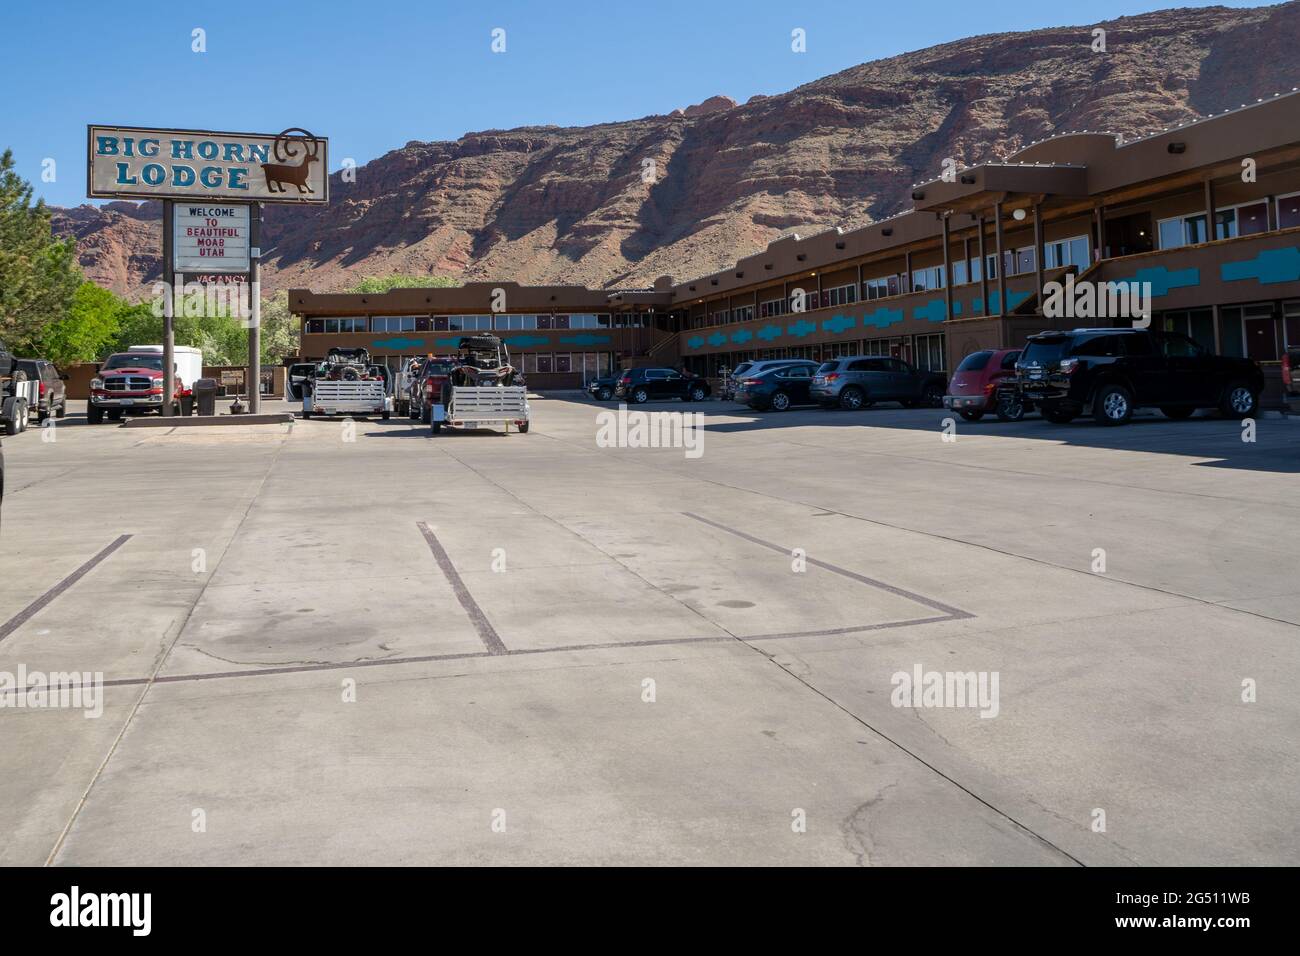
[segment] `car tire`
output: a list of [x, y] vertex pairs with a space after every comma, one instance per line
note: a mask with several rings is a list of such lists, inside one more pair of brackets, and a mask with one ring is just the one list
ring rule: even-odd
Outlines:
[[10, 414], [4, 423], [4, 431], [7, 436], [13, 436], [21, 432], [25, 427], [24, 419], [26, 415], [26, 405], [23, 400], [14, 398], [10, 407]]
[[97, 425], [102, 423], [103, 419], [103, 409], [89, 404], [87, 411], [87, 422], [91, 425]]
[[386, 421], [390, 419], [391, 412], [386, 410], [381, 413], [381, 420]]
[[65, 418], [67, 411], [67, 402], [66, 397], [60, 404], [55, 414], [55, 418], [61, 419]]
[[1194, 407], [1182, 406], [1161, 406], [1160, 409], [1164, 416], [1172, 420], [1184, 420], [1190, 418], [1196, 410]]
[[1220, 410], [1225, 417], [1238, 420], [1253, 417], [1257, 414], [1259, 405], [1258, 396], [1244, 381], [1230, 382], [1224, 390], [1220, 403]]
[[861, 389], [856, 386], [848, 386], [841, 391], [839, 398], [839, 404], [841, 408], [848, 410], [861, 410], [865, 404], [865, 396]]
[[1114, 426], [1127, 424], [1131, 419], [1133, 411], [1133, 396], [1126, 387], [1116, 384], [1102, 385], [1094, 397], [1093, 404], [1093, 417], [1099, 425]]
[[790, 407], [790, 399], [788, 395], [783, 392], [775, 392], [770, 401], [769, 406], [772, 410], [780, 412], [787, 411]]
[[959, 410], [959, 414], [966, 422], [978, 422], [983, 418], [984, 414], [983, 410], [963, 409]]
[[696, 386], [691, 392], [691, 400], [698, 402], [705, 400], [707, 396], [706, 390], [702, 387]]
[[944, 389], [936, 383], [931, 383], [923, 389], [921, 403], [930, 408], [937, 408], [942, 407], [944, 393]]
[[1049, 405], [1045, 405], [1042, 409], [1042, 417], [1047, 421], [1053, 424], [1061, 425], [1068, 424], [1076, 417], [1077, 413]]
[[1018, 399], [997, 402], [996, 411], [997, 418], [1001, 422], [1017, 422], [1024, 419], [1027, 411], [1025, 401]]
[[632, 401], [636, 404], [642, 404], [648, 401], [648, 391], [644, 388], [637, 388], [631, 392]]
[[610, 401], [613, 396], [612, 390], [608, 388], [603, 388], [598, 391], [597, 397], [600, 401]]

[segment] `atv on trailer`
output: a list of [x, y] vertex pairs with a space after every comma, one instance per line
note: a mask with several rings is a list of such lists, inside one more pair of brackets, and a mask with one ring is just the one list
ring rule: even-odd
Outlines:
[[523, 379], [511, 364], [507, 347], [498, 337], [491, 335], [463, 336], [459, 342], [459, 355], [453, 360], [450, 377], [451, 388], [442, 392], [443, 401], [432, 405], [430, 419], [432, 434], [438, 434], [444, 425], [453, 428], [477, 428], [492, 425], [503, 425], [507, 432], [513, 423], [522, 434], [529, 430], [529, 410], [526, 387], [515, 382]]
[[379, 414], [385, 420], [389, 418], [392, 410], [392, 398], [389, 394], [385, 377], [372, 365], [368, 351], [364, 348], [335, 348], [330, 349], [325, 360], [317, 368], [314, 375], [303, 383], [303, 418], [334, 414], [357, 415]]

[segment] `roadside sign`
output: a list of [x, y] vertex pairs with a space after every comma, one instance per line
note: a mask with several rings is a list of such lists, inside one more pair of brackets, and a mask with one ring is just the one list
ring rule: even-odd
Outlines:
[[288, 129], [277, 135], [90, 125], [88, 129], [88, 197], [171, 199], [194, 202], [221, 200], [324, 204], [328, 202], [328, 141], [298, 128]]
[[215, 205], [177, 202], [174, 209], [174, 269], [181, 273], [248, 273], [250, 266], [250, 219], [248, 206], [235, 204]]

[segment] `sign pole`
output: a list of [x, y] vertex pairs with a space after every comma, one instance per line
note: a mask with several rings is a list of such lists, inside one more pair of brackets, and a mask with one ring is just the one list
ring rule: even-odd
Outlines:
[[248, 364], [249, 414], [257, 414], [260, 409], [260, 374], [261, 370], [260, 355], [260, 243], [261, 203], [253, 202], [250, 209], [249, 242], [250, 261], [249, 266], [250, 322], [248, 333]]
[[172, 200], [163, 200], [163, 239], [164, 283], [166, 287], [166, 297], [164, 302], [163, 357], [163, 399], [161, 414], [166, 417], [172, 416], [173, 412], [175, 367], [174, 306], [175, 301], [174, 288], [175, 273], [174, 266], [174, 208]]

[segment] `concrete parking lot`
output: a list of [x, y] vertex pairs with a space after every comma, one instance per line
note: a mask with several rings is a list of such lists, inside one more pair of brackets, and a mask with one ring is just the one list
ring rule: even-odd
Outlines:
[[[960, 422], [945, 442], [942, 410], [756, 413], [718, 402], [648, 405], [640, 411], [703, 413], [703, 451], [600, 446], [596, 404], [573, 395], [535, 400], [532, 432], [438, 435], [405, 420], [215, 428], [89, 428], [78, 405], [52, 436], [36, 430], [5, 440], [6, 482], [0, 545], [0, 672], [103, 672], [102, 716], [71, 708], [0, 708], [0, 862], [7, 864], [1037, 864], [1300, 864], [1300, 593], [1295, 546], [1300, 420], [1262, 418], [1250, 443], [1236, 421], [1145, 417], [1124, 428]], [[897, 697], [899, 672], [996, 676], [996, 708]]]

